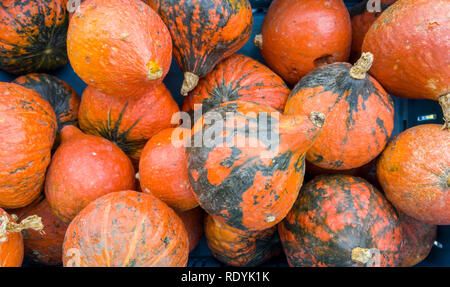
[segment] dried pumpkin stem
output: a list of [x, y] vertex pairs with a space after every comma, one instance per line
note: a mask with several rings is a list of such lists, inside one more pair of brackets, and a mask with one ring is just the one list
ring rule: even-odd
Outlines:
[[160, 79], [163, 75], [163, 71], [158, 63], [154, 62], [155, 61], [151, 61], [147, 63], [148, 70], [147, 77], [150, 80], [155, 80]]
[[19, 223], [17, 223], [10, 221], [8, 216], [2, 215], [0, 218], [0, 243], [7, 241], [8, 237], [7, 238], [8, 233], [13, 232], [20, 232], [26, 229], [32, 229], [44, 233], [43, 229], [44, 226], [40, 217], [36, 215], [30, 216], [26, 218]]
[[314, 112], [314, 111], [310, 114], [309, 118], [315, 127], [321, 128], [323, 125], [325, 121], [325, 117], [326, 118], [324, 114], [319, 112]]
[[352, 248], [351, 257], [352, 261], [359, 263], [364, 264], [368, 263], [372, 256], [370, 249], [366, 248], [363, 248], [357, 247], [353, 249]]
[[259, 34], [255, 36], [254, 41], [254, 45], [260, 49], [262, 49], [263, 42], [263, 38], [262, 34]]
[[197, 85], [199, 80], [199, 76], [191, 72], [185, 72], [184, 75], [184, 79], [183, 84], [181, 89], [181, 93], [183, 96], [187, 96], [189, 92], [193, 90]]
[[363, 52], [360, 58], [350, 70], [350, 76], [355, 79], [363, 79], [365, 78], [367, 73], [370, 69], [372, 65], [374, 59], [373, 54], [369, 52], [365, 52], [364, 54]]
[[443, 129], [445, 129], [450, 130], [450, 94], [445, 94], [447, 95], [440, 96], [438, 100], [442, 108], [444, 119], [444, 124], [442, 128]]

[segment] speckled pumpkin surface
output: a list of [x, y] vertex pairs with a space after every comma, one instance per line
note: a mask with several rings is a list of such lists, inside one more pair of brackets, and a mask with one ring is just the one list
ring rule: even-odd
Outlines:
[[[383, 266], [398, 266], [401, 262], [400, 251], [402, 240], [402, 232], [399, 219], [395, 210], [382, 194], [366, 181], [360, 178], [342, 175], [323, 175], [315, 178], [303, 186], [299, 196], [293, 208], [279, 226], [280, 238], [290, 266], [314, 266], [318, 267], [333, 266], [364, 266], [368, 264]], [[370, 262], [369, 249], [378, 249], [380, 256], [378, 261]]]
[[414, 126], [396, 136], [388, 145], [382, 154], [377, 165], [377, 173], [379, 181], [388, 199], [400, 210], [410, 216], [422, 221], [433, 224], [442, 225], [450, 224], [450, 180], [450, 131], [441, 129], [441, 125], [433, 124]]
[[185, 267], [187, 263], [189, 250], [188, 236], [181, 220], [176, 213], [161, 201], [151, 195], [132, 191], [122, 191], [108, 194], [89, 204], [70, 224], [65, 237], [63, 255], [64, 266], [95, 267]]
[[7, 83], [0, 83], [0, 208], [18, 208], [26, 206], [38, 197], [43, 188], [45, 173], [50, 162], [51, 152], [57, 129], [57, 120], [51, 105], [35, 92], [19, 85]]

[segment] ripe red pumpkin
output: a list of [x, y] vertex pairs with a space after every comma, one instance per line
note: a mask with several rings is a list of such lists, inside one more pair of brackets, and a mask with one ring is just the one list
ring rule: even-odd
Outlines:
[[377, 60], [373, 66], [371, 72], [389, 92], [401, 97], [437, 100], [441, 103], [446, 121], [446, 127], [450, 129], [450, 70], [448, 66], [450, 61], [450, 42], [448, 38], [450, 31], [450, 2], [446, 0], [419, 0], [415, 1], [398, 1], [388, 8], [373, 24], [367, 33], [363, 45], [363, 51], [371, 51]]
[[326, 120], [319, 137], [307, 154], [306, 159], [315, 165], [325, 169], [346, 170], [360, 167], [370, 162], [381, 153], [392, 133], [394, 124], [394, 108], [392, 99], [375, 79], [367, 74], [373, 59], [371, 53], [365, 53], [357, 63], [353, 66], [347, 63], [335, 63], [318, 68], [302, 79], [293, 90], [286, 104], [285, 114], [307, 115], [314, 111], [323, 112], [326, 116]]
[[216, 64], [221, 60], [233, 54], [241, 48], [250, 37], [253, 23], [252, 10], [248, 0], [211, 0], [207, 1], [197, 0], [188, 0], [184, 1], [174, 0], [150, 0], [149, 5], [160, 15], [170, 31], [173, 41], [174, 56], [185, 77], [181, 91], [181, 94], [185, 96], [196, 87], [199, 79], [210, 73]]
[[69, 18], [64, 0], [40, 0], [28, 1], [2, 0], [0, 7], [0, 29], [2, 32], [0, 35], [0, 68], [8, 72], [15, 74], [24, 74], [32, 72], [42, 72], [54, 70], [65, 65], [68, 61], [66, 43], [68, 22]]
[[89, 85], [106, 94], [125, 97], [139, 97], [160, 84], [169, 70], [172, 58], [172, 44], [170, 34], [160, 17], [147, 5], [140, 1], [128, 0], [91, 0], [81, 4], [76, 11], [70, 22], [67, 39], [68, 55], [74, 71]]
[[205, 220], [205, 233], [208, 247], [214, 257], [224, 264], [239, 267], [246, 267], [257, 266], [265, 262], [274, 256], [279, 254], [281, 250], [280, 240], [278, 235], [276, 226], [260, 231], [243, 231], [229, 226], [218, 220], [215, 220], [212, 216], [207, 216]]
[[84, 207], [97, 198], [108, 193], [122, 190], [133, 189], [135, 186], [135, 174], [133, 166], [129, 158], [114, 144], [100, 137], [84, 134], [79, 130], [73, 126], [67, 126], [62, 129], [61, 134], [62, 142], [60, 146], [56, 151], [54, 155], [48, 171], [45, 183], [45, 191], [48, 202], [53, 213], [64, 222], [69, 223]]
[[46, 199], [41, 198], [30, 205], [14, 212], [17, 214], [18, 218], [22, 220], [30, 216], [35, 215], [40, 217], [44, 226], [43, 233], [35, 230], [23, 230], [23, 239], [25, 250], [25, 255], [29, 258], [36, 262], [48, 265], [62, 265], [62, 247], [66, 230], [67, 230], [68, 224], [64, 223], [53, 214]]
[[373, 23], [381, 14], [385, 10], [397, 0], [383, 0], [379, 1], [379, 5], [380, 11], [374, 11], [373, 9], [379, 7], [371, 6], [374, 2], [373, 1], [369, 3], [368, 0], [366, 0], [354, 6], [350, 11], [352, 30], [351, 62], [353, 62], [360, 58], [362, 51], [362, 46], [364, 38], [367, 32]]
[[204, 211], [199, 206], [190, 210], [181, 212], [177, 211], [178, 216], [180, 217], [183, 222], [185, 228], [187, 232], [189, 240], [189, 251], [192, 252], [196, 248], [200, 241], [204, 233]]
[[406, 215], [405, 213], [399, 211], [399, 216], [402, 228], [402, 233], [403, 239], [401, 251], [401, 256], [402, 260], [401, 267], [411, 267], [423, 261], [429, 254], [434, 244], [437, 233], [437, 226], [428, 223], [422, 222]]
[[155, 134], [161, 130], [175, 126], [171, 122], [172, 115], [179, 112], [179, 107], [164, 84], [162, 84], [152, 90], [135, 99], [129, 99], [121, 97], [110, 96], [102, 93], [90, 86], [86, 88], [83, 94], [79, 114], [79, 122], [81, 130], [85, 133], [103, 137], [114, 143], [122, 149], [133, 161], [137, 165], [146, 142]]
[[225, 102], [237, 100], [254, 102], [266, 105], [282, 111], [290, 91], [281, 78], [268, 68], [262, 64], [245, 55], [235, 54], [220, 62], [213, 70], [213, 71], [200, 80], [197, 86], [184, 101], [183, 110], [193, 115], [195, 109], [195, 105], [202, 105], [202, 112], [204, 113], [217, 106]]
[[[283, 116], [276, 110], [267, 106], [250, 102], [232, 101], [214, 108], [193, 126], [191, 144], [186, 148], [189, 155], [188, 168], [188, 176], [200, 206], [209, 214], [221, 220], [232, 227], [244, 230], [262, 230], [272, 227], [282, 220], [294, 203], [303, 180], [304, 170], [304, 154], [311, 146], [319, 132], [324, 120], [323, 114], [313, 113], [309, 116]], [[224, 119], [223, 123], [218, 119], [211, 121], [210, 115], [220, 115]], [[211, 135], [212, 141], [201, 135]], [[198, 144], [198, 136], [205, 141]], [[262, 120], [266, 116], [267, 121]], [[219, 127], [220, 133], [216, 132]]]
[[65, 237], [63, 253], [64, 266], [80, 267], [185, 267], [187, 263], [189, 250], [188, 236], [181, 220], [172, 209], [152, 195], [133, 191], [121, 191], [105, 195], [92, 202], [76, 216], [70, 224]]
[[324, 64], [347, 61], [350, 52], [351, 40], [351, 25], [350, 18], [347, 8], [342, 0], [273, 0], [267, 12], [261, 30], [261, 34], [256, 36], [255, 43], [260, 49], [263, 57], [267, 64], [289, 84], [294, 85], [304, 76], [316, 68]]
[[450, 224], [450, 180], [450, 131], [442, 130], [438, 124], [428, 124], [413, 127], [396, 136], [388, 145], [381, 155], [377, 165], [377, 173], [378, 179], [388, 199], [401, 211], [414, 218], [431, 224], [442, 225]]
[[78, 121], [78, 111], [80, 103], [80, 99], [74, 89], [65, 82], [57, 78], [57, 77], [45, 74], [31, 73], [17, 78], [12, 82], [33, 90], [42, 96], [47, 101], [50, 103], [57, 117], [58, 128], [58, 132], [54, 147], [59, 146], [60, 139], [59, 134], [62, 128], [67, 125], [77, 125]]
[[50, 162], [51, 152], [57, 129], [57, 120], [51, 105], [35, 92], [19, 85], [10, 83], [0, 83], [0, 208], [19, 208], [28, 205], [38, 197], [42, 190], [46, 169]]
[[[177, 128], [170, 128], [161, 131], [152, 137], [145, 146], [139, 165], [139, 174], [142, 192], [151, 193], [174, 209], [181, 211], [185, 211], [196, 207], [198, 204], [188, 178], [187, 170], [188, 158], [184, 145], [176, 146], [172, 143], [172, 140], [178, 140], [183, 141], [183, 134], [181, 129], [179, 134], [175, 132]], [[174, 138], [175, 133], [182, 136]]]
[[[366, 266], [371, 258], [369, 249], [376, 249], [374, 266], [398, 266], [401, 262], [402, 231], [399, 219], [395, 210], [382, 194], [366, 181], [360, 178], [343, 175], [323, 175], [315, 178], [303, 186], [299, 196], [293, 208], [279, 226], [279, 235], [290, 266]], [[379, 252], [379, 262], [376, 262], [377, 252]]]

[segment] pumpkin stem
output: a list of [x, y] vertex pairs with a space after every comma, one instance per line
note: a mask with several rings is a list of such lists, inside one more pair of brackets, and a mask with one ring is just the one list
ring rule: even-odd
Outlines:
[[41, 232], [41, 234], [45, 234], [43, 230], [44, 226], [40, 217], [36, 215], [30, 216], [26, 218], [19, 223], [15, 223], [14, 221], [10, 221], [9, 217], [6, 215], [2, 215], [0, 218], [0, 243], [7, 241], [8, 238], [7, 235], [10, 232], [20, 232], [26, 229], [32, 229]]
[[372, 65], [374, 59], [373, 54], [369, 52], [365, 52], [364, 54], [363, 52], [360, 58], [350, 70], [350, 76], [355, 79], [363, 79], [365, 78], [367, 73], [370, 69]]
[[193, 90], [197, 85], [199, 80], [199, 76], [191, 72], [185, 72], [184, 75], [184, 79], [183, 84], [181, 89], [181, 93], [183, 96], [187, 96], [189, 92]]
[[357, 247], [353, 249], [352, 248], [351, 257], [352, 261], [363, 264], [366, 264], [372, 257], [372, 255], [370, 249], [366, 248], [363, 248]]
[[439, 97], [439, 99], [438, 99], [443, 111], [444, 120], [444, 124], [442, 128], [443, 130], [445, 129], [450, 130], [450, 93]]
[[147, 64], [148, 71], [147, 76], [148, 79], [151, 80], [155, 80], [160, 79], [163, 75], [163, 71], [158, 63], [157, 63], [153, 61], [149, 61]]
[[259, 34], [255, 36], [254, 41], [254, 45], [260, 49], [262, 49], [263, 42], [263, 38], [262, 34]]

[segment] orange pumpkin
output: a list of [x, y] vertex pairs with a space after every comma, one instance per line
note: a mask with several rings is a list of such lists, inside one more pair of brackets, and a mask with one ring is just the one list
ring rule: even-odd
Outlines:
[[274, 0], [267, 11], [261, 30], [261, 34], [256, 36], [255, 43], [260, 49], [263, 57], [269, 66], [287, 82], [292, 85], [296, 84], [301, 78], [316, 68], [324, 64], [347, 61], [350, 52], [351, 40], [351, 23], [347, 8], [342, 0]]
[[174, 56], [185, 77], [181, 91], [182, 95], [187, 96], [190, 91], [196, 87], [198, 80], [208, 74], [219, 61], [233, 54], [243, 46], [250, 37], [253, 23], [252, 10], [248, 0], [188, 0], [184, 1], [174, 0], [150, 0], [149, 4], [163, 19], [170, 31], [173, 40]]
[[388, 145], [381, 155], [377, 165], [377, 175], [380, 183], [388, 199], [401, 211], [414, 218], [431, 224], [440, 225], [450, 224], [450, 180], [450, 131], [442, 130], [438, 124], [428, 124], [413, 127], [396, 136]]
[[128, 0], [91, 0], [81, 4], [76, 11], [70, 22], [67, 39], [67, 45], [69, 58], [74, 71], [89, 85], [106, 94], [127, 97], [139, 97], [160, 84], [169, 70], [172, 58], [172, 46], [170, 34], [160, 17], [147, 5], [140, 1]]
[[51, 151], [57, 130], [57, 120], [51, 105], [35, 92], [19, 85], [7, 83], [0, 83], [0, 208], [19, 208], [28, 205], [38, 197], [42, 190], [46, 169], [50, 162]]
[[64, 243], [63, 254], [63, 261], [65, 267], [174, 267], [185, 267], [187, 263], [189, 250], [188, 236], [181, 220], [174, 211], [161, 201], [151, 195], [133, 191], [122, 191], [108, 194], [92, 202], [75, 217], [68, 227]]
[[445, 126], [450, 129], [450, 71], [449, 67], [450, 57], [450, 42], [448, 38], [450, 31], [450, 2], [446, 0], [419, 0], [415, 1], [398, 1], [388, 8], [373, 24], [367, 33], [361, 50], [372, 52], [376, 59], [371, 71], [375, 78], [390, 92], [400, 97], [438, 100], [441, 104], [446, 122]]
[[62, 129], [61, 134], [62, 142], [59, 148], [55, 152], [46, 177], [45, 188], [46, 197], [53, 213], [64, 222], [68, 223], [90, 202], [101, 196], [111, 192], [135, 188], [135, 174], [133, 166], [129, 158], [114, 144], [100, 137], [84, 134], [79, 130], [73, 126], [67, 126]]
[[244, 267], [257, 266], [265, 262], [274, 256], [279, 254], [281, 250], [280, 240], [278, 235], [276, 226], [260, 231], [243, 231], [229, 226], [218, 220], [216, 220], [211, 216], [207, 216], [205, 220], [205, 233], [208, 247], [214, 257], [221, 262], [231, 266]]
[[[186, 153], [184, 145], [176, 146], [172, 143], [172, 139], [183, 141], [183, 129], [177, 130], [181, 132], [179, 134], [175, 128], [172, 128], [163, 130], [152, 137], [145, 146], [139, 166], [139, 176], [142, 190], [147, 193], [151, 193], [176, 210], [185, 211], [194, 208], [198, 205], [187, 175], [187, 169], [188, 157]], [[173, 138], [174, 133], [178, 134], [178, 138]]]
[[132, 99], [110, 96], [102, 93], [92, 87], [88, 86], [83, 93], [79, 114], [79, 122], [81, 130], [85, 133], [103, 137], [114, 143], [124, 151], [133, 161], [137, 165], [146, 142], [155, 134], [161, 130], [167, 128], [174, 126], [171, 122], [172, 115], [179, 112], [179, 107], [164, 84], [162, 84], [138, 98]]
[[236, 54], [225, 59], [216, 66], [213, 71], [200, 80], [197, 86], [184, 101], [183, 110], [193, 115], [196, 105], [202, 105], [202, 112], [204, 113], [217, 106], [225, 102], [237, 100], [254, 102], [263, 104], [283, 111], [285, 103], [290, 92], [286, 85], [281, 78], [264, 65], [244, 55]]
[[189, 242], [189, 251], [192, 252], [196, 248], [200, 241], [204, 233], [204, 211], [200, 207], [196, 207], [196, 208], [186, 211], [181, 212], [177, 211], [178, 216], [180, 217], [188, 234]]

